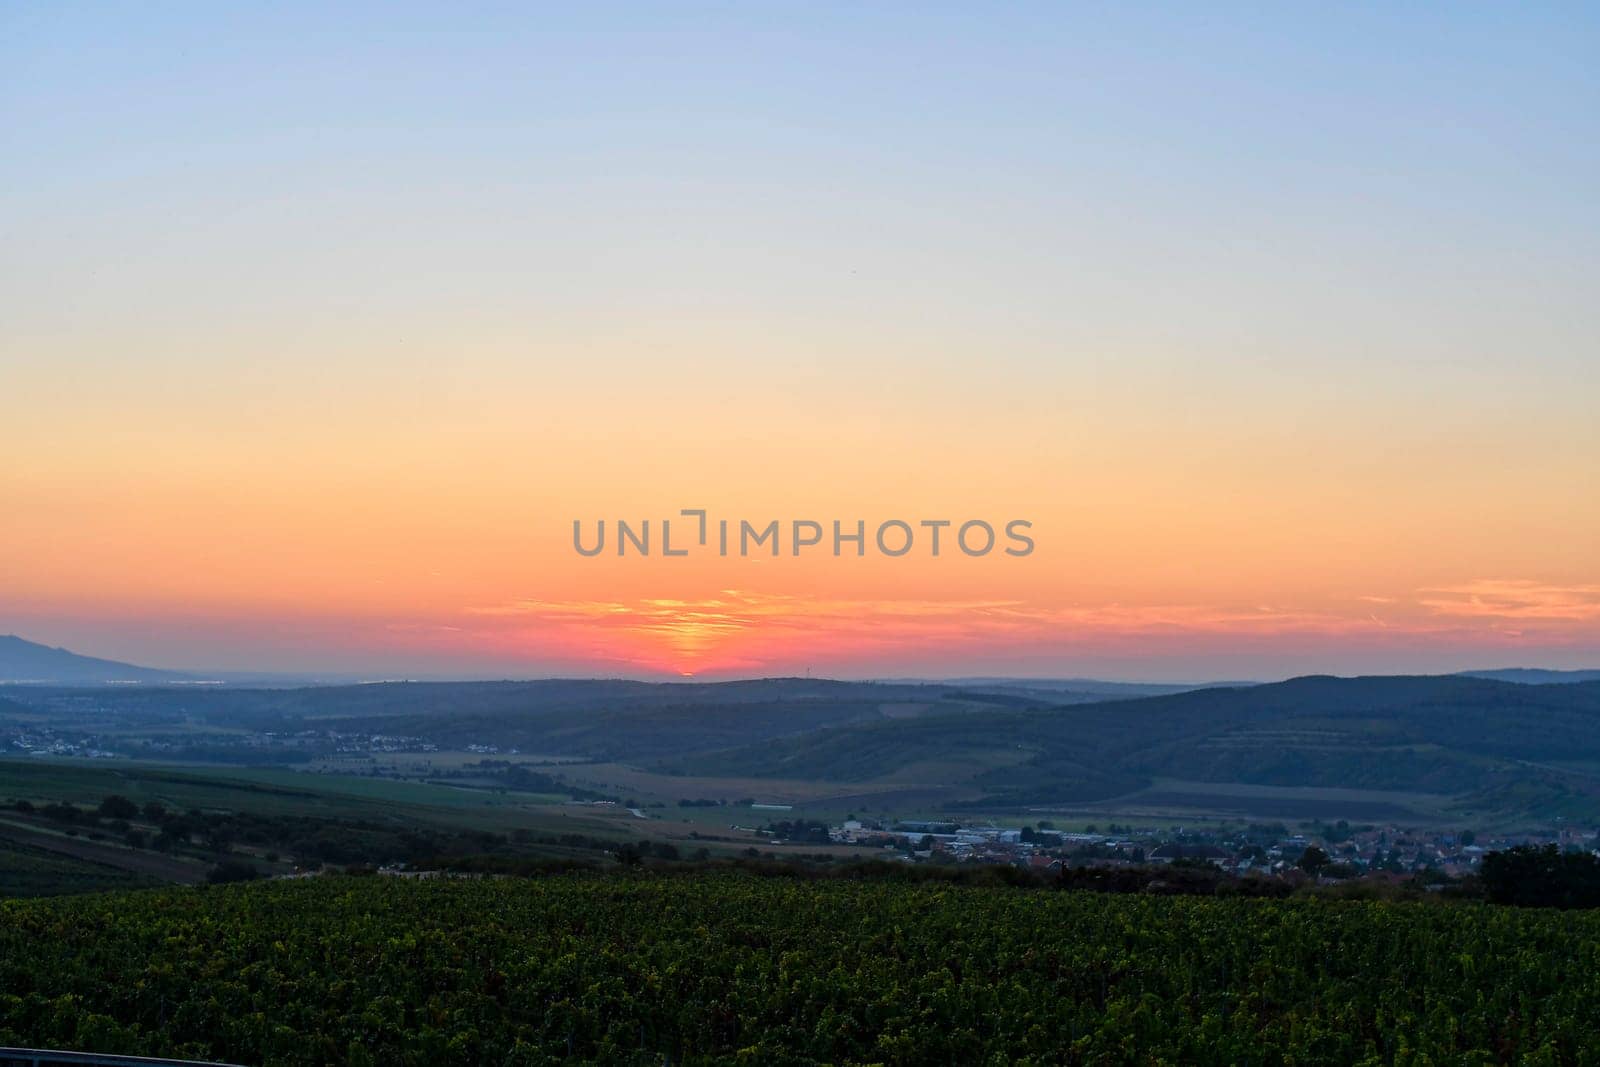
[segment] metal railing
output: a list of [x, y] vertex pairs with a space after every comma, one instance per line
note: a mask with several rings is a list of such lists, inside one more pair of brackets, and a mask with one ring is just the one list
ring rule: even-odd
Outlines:
[[76, 1065], [80, 1067], [237, 1067], [237, 1065], [223, 1064], [212, 1061], [198, 1061], [96, 1053], [22, 1048], [0, 1048], [0, 1067], [52, 1067], [56, 1065]]

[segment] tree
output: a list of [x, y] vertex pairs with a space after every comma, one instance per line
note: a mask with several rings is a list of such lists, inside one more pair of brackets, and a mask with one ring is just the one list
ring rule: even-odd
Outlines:
[[101, 802], [98, 810], [100, 815], [107, 818], [127, 820], [137, 816], [139, 810], [137, 805], [123, 796], [117, 795], [108, 795]]
[[1298, 868], [1314, 876], [1329, 866], [1330, 859], [1326, 852], [1317, 846], [1311, 845], [1305, 849], [1296, 864]]
[[69, 823], [77, 821], [81, 814], [80, 810], [75, 806], [59, 802], [55, 802], [45, 806], [41, 811], [45, 816], [55, 821]]
[[209, 871], [206, 878], [207, 882], [213, 884], [223, 884], [249, 881], [261, 877], [260, 872], [252, 865], [243, 860], [223, 860]]
[[1536, 907], [1581, 908], [1600, 907], [1600, 859], [1589, 853], [1563, 853], [1553, 844], [1540, 848], [1521, 846], [1502, 852], [1489, 853], [1483, 860], [1480, 876], [1489, 899], [1497, 903]]

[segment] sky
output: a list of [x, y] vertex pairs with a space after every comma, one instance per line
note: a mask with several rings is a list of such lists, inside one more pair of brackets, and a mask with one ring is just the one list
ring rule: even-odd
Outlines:
[[[1593, 6], [1043, 5], [77, 5], [0, 5], [0, 632], [155, 666], [410, 676], [1079, 675], [1160, 681], [1600, 664], [1600, 15]], [[1029, 521], [1030, 555], [907, 552], [660, 555], [660, 523], [688, 507], [735, 521], [887, 522]], [[653, 523], [653, 554], [580, 556], [572, 537], [602, 520]]]

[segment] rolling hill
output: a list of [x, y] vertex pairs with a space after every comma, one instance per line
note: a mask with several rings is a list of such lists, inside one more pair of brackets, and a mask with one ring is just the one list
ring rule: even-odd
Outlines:
[[[1307, 810], [1313, 790], [1348, 812], [1394, 810], [1548, 823], [1555, 818], [1600, 819], [1600, 681], [1555, 681], [1538, 672], [1511, 672], [1517, 681], [1466, 675], [1337, 678], [1324, 676], [1127, 697], [1115, 686], [1096, 694], [1077, 681], [1050, 688], [1009, 680], [963, 679], [960, 684], [864, 682], [785, 678], [715, 683], [588, 680], [368, 684], [277, 689], [167, 685], [72, 687], [12, 686], [0, 700], [0, 733], [19, 750], [55, 744], [140, 758], [254, 765], [301, 766], [353, 754], [453, 752], [617, 765], [656, 779], [715, 779], [742, 796], [761, 780], [820, 783], [833, 795], [892, 792], [947, 809], [1010, 812], [1139, 801], [1137, 807], [1248, 811]], [[1226, 799], [1206, 806], [1183, 800], [1203, 796]]]
[[794, 738], [667, 763], [679, 772], [710, 775], [865, 781], [880, 777], [927, 778], [977, 791], [976, 808], [1011, 809], [1105, 800], [1143, 790], [1160, 780], [1270, 787], [1308, 787], [1447, 795], [1463, 810], [1514, 810], [1529, 813], [1600, 813], [1600, 682], [1537, 686], [1458, 676], [1346, 678], [1308, 677], [1243, 689], [1207, 689], [1165, 696], [1046, 709], [992, 711], [837, 727]]
[[139, 686], [94, 689], [18, 686], [7, 693], [31, 718], [83, 738], [160, 732], [182, 749], [165, 748], [165, 757], [221, 762], [296, 762], [307, 745], [288, 746], [288, 735], [313, 735], [332, 745], [331, 737], [400, 736], [455, 750], [476, 747], [579, 759], [640, 762], [771, 741], [837, 726], [935, 714], [1049, 706], [1042, 697], [964, 692], [941, 686], [780, 678], [716, 683], [652, 683], [618, 680], [554, 680], [519, 682], [384, 683], [280, 689]]

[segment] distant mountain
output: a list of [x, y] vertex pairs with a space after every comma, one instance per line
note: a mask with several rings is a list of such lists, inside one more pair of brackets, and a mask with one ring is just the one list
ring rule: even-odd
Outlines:
[[1232, 681], [1197, 683], [1156, 683], [1107, 681], [1087, 678], [1039, 678], [996, 676], [980, 676], [942, 679], [928, 683], [959, 688], [974, 693], [1025, 694], [1043, 697], [1054, 703], [1094, 703], [1106, 700], [1168, 695], [1208, 688], [1236, 688], [1259, 684], [1251, 681]]
[[[787, 678], [706, 683], [565, 679], [489, 682], [401, 682], [271, 689], [213, 685], [149, 685], [113, 687], [95, 694], [94, 708], [120, 730], [142, 723], [182, 720], [226, 726], [229, 732], [211, 751], [184, 750], [185, 759], [263, 759], [260, 746], [227, 753], [215, 749], [239, 729], [291, 733], [314, 727], [365, 737], [378, 734], [420, 738], [450, 750], [480, 744], [544, 755], [597, 760], [651, 761], [674, 755], [723, 750], [852, 723], [1051, 705], [1039, 698], [970, 693], [943, 686]], [[14, 687], [7, 695], [40, 711], [64, 706], [77, 691], [66, 687]]]
[[1459, 676], [1535, 685], [1600, 681], [1600, 670], [1551, 670], [1520, 668], [1508, 668], [1492, 670], [1460, 672]]
[[110, 660], [80, 655], [62, 648], [53, 648], [10, 635], [0, 636], [0, 684], [12, 683], [83, 684], [125, 682], [167, 683], [183, 681], [191, 677], [180, 672], [153, 669]]

